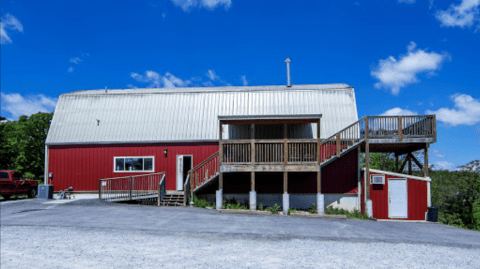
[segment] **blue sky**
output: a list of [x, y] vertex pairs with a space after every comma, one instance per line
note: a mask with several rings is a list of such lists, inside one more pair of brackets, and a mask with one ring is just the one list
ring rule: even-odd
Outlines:
[[85, 89], [241, 85], [271, 85], [286, 84], [284, 58], [292, 57], [292, 84], [347, 83], [355, 88], [359, 115], [437, 114], [438, 141], [430, 147], [430, 162], [438, 168], [453, 169], [472, 160], [480, 159], [480, 90], [478, 85], [480, 70], [480, 0], [432, 1], [407, 0], [309, 1], [186, 0], [92, 1], [32, 1], [4, 0], [1, 9], [1, 115], [11, 120], [40, 111], [53, 111], [59, 94]]

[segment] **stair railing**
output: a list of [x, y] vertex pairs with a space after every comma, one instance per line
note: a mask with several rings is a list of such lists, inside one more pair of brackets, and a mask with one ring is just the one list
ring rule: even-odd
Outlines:
[[165, 179], [165, 174], [164, 174], [158, 185], [158, 197], [157, 202], [159, 207], [160, 206], [162, 201], [164, 197], [166, 192]]
[[188, 173], [184, 186], [184, 206], [187, 206], [187, 204], [190, 192], [190, 173]]
[[319, 164], [323, 163], [334, 157], [340, 156], [341, 152], [346, 149], [349, 148], [365, 139], [365, 123], [367, 116], [361, 119], [350, 125], [338, 132], [321, 142], [320, 147], [320, 157]]
[[193, 168], [189, 171], [190, 185], [190, 191], [193, 192], [196, 188], [204, 183], [214, 176], [218, 173], [220, 169], [219, 164], [219, 152], [217, 151], [212, 155], [198, 165]]

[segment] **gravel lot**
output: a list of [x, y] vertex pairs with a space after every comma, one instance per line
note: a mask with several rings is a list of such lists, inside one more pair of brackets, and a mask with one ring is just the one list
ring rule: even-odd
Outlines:
[[480, 268], [480, 233], [437, 224], [380, 222], [351, 220], [302, 219], [277, 216], [258, 216], [222, 215], [213, 210], [182, 208], [163, 208], [144, 206], [109, 204], [96, 200], [80, 200], [67, 203], [56, 201], [46, 203], [39, 199], [1, 203], [1, 268], [193, 268], [316, 268], [320, 267], [339, 268], [407, 268]]

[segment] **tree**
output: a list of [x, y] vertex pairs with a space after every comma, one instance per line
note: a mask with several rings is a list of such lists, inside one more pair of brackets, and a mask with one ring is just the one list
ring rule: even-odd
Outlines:
[[53, 115], [53, 113], [45, 113], [39, 112], [28, 117], [23, 115], [16, 121], [0, 123], [0, 166], [2, 169], [17, 170], [25, 177], [39, 180], [43, 180], [44, 176], [44, 166], [45, 142]]

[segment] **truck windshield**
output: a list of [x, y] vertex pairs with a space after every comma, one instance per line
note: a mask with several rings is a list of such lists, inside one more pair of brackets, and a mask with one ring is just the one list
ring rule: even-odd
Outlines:
[[0, 180], [10, 179], [9, 178], [9, 174], [6, 172], [0, 172]]

